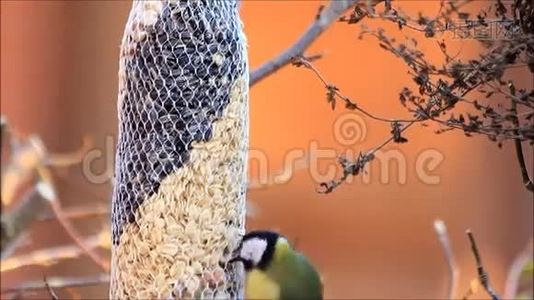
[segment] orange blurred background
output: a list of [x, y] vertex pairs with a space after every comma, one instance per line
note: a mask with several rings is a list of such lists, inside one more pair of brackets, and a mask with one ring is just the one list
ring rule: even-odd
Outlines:
[[[466, 138], [460, 131], [437, 135], [432, 127], [415, 126], [406, 133], [409, 143], [388, 145], [383, 151], [384, 155], [400, 155], [406, 164], [405, 170], [393, 162], [385, 175], [382, 160], [372, 161], [367, 183], [358, 178], [327, 195], [316, 193], [317, 183], [306, 168], [299, 168], [287, 182], [251, 189], [249, 195], [254, 211], [248, 221], [248, 229], [265, 228], [278, 230], [297, 243], [297, 247], [311, 258], [322, 272], [326, 298], [444, 298], [447, 294], [448, 273], [446, 264], [432, 224], [438, 217], [446, 222], [461, 271], [459, 293], [467, 291], [470, 280], [476, 277], [476, 268], [464, 231], [470, 227], [476, 235], [483, 259], [497, 291], [502, 294], [508, 269], [515, 256], [533, 236], [533, 197], [523, 188], [512, 145], [506, 142], [502, 150], [483, 137]], [[51, 152], [67, 152], [79, 148], [83, 136], [90, 135], [103, 154], [90, 165], [94, 173], [103, 174], [113, 164], [113, 155], [106, 152], [117, 131], [117, 77], [119, 45], [131, 2], [125, 1], [1, 1], [1, 111], [19, 133], [40, 135]], [[324, 88], [309, 70], [289, 66], [252, 87], [250, 95], [250, 148], [268, 158], [270, 176], [282, 169], [289, 152], [298, 150], [309, 158], [311, 144], [341, 152], [351, 148], [354, 153], [375, 147], [390, 135], [390, 125], [365, 119], [364, 137], [349, 146], [336, 141], [334, 123], [346, 114], [341, 105], [333, 112], [326, 102]], [[387, 117], [410, 116], [398, 101], [398, 92], [411, 81], [403, 62], [382, 50], [373, 38], [358, 39], [359, 26], [336, 23], [313, 44], [308, 54], [324, 53], [324, 57], [315, 63], [324, 76], [368, 110]], [[242, 5], [242, 16], [249, 45], [250, 64], [253, 69], [291, 45], [314, 19], [321, 1], [245, 1]], [[81, 167], [56, 171], [61, 201], [65, 207], [86, 203], [110, 203], [111, 183], [91, 183], [84, 176]], [[86, 257], [45, 268], [28, 267], [2, 274], [2, 287], [25, 280], [39, 280], [44, 276], [74, 276], [94, 273], [98, 270]], [[19, 253], [70, 242], [56, 222], [42, 222], [32, 227], [32, 242], [20, 249]], [[429, 173], [440, 177], [439, 184], [429, 184], [422, 181], [416, 170], [417, 159], [435, 149], [444, 160]], [[476, 57], [480, 48], [477, 41], [447, 40], [451, 52], [461, 51], [462, 57]], [[404, 1], [399, 5], [412, 14], [423, 9], [432, 16], [439, 10], [439, 1]], [[95, 220], [83, 220], [76, 223], [84, 233], [91, 234], [108, 225], [108, 216]], [[419, 39], [421, 48], [431, 59], [438, 60], [440, 55], [435, 39]], [[524, 68], [508, 74], [526, 88], [533, 89], [531, 74]], [[79, 289], [83, 297], [107, 297], [106, 286]], [[334, 157], [319, 161], [320, 173], [337, 164]], [[399, 36], [394, 26], [373, 20], [364, 20], [369, 27], [384, 26]], [[251, 179], [258, 177], [257, 161], [251, 159]], [[532, 146], [526, 152], [528, 165], [532, 166]], [[399, 183], [399, 173], [407, 175], [404, 183]], [[482, 291], [476, 297], [487, 297]]]

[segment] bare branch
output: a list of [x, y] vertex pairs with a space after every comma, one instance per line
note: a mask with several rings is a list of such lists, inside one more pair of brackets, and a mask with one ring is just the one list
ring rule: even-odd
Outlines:
[[526, 189], [529, 191], [534, 193], [534, 184], [532, 180], [530, 179], [526, 166], [523, 154], [522, 145], [521, 141], [518, 139], [514, 139], [514, 143], [516, 152], [516, 154], [521, 172], [523, 183]]
[[38, 173], [40, 176], [41, 181], [38, 186], [41, 194], [48, 202], [55, 216], [60, 224], [71, 238], [100, 268], [106, 272], [109, 272], [109, 262], [103, 259], [89, 247], [81, 237], [78, 231], [74, 227], [68, 218], [64, 214], [58, 199], [57, 198], [53, 182], [52, 174], [50, 172], [45, 166], [41, 165], [37, 169]]
[[302, 66], [312, 71], [322, 83], [327, 90], [328, 99], [331, 103], [332, 107], [335, 108], [335, 98], [336, 96], [340, 99], [345, 103], [345, 107], [350, 110], [355, 110], [359, 111], [368, 117], [377, 121], [385, 122], [389, 123], [394, 122], [418, 122], [424, 120], [418, 119], [392, 119], [378, 116], [366, 110], [361, 107], [347, 96], [342, 93], [338, 87], [328, 82], [322, 74], [309, 60], [302, 56], [298, 56], [293, 59], [293, 64], [298, 67]]
[[1, 197], [2, 207], [14, 204], [16, 207], [7, 211], [2, 208], [1, 227], [1, 257], [4, 258], [14, 250], [18, 236], [35, 220], [37, 215], [40, 214], [44, 207], [45, 200], [39, 192], [32, 188], [24, 194], [22, 201], [16, 201], [18, 196], [25, 187], [35, 185], [35, 174], [40, 166], [65, 166], [80, 162], [83, 155], [87, 150], [91, 144], [90, 138], [85, 138], [83, 145], [78, 151], [66, 154], [52, 154], [48, 153], [41, 139], [37, 135], [32, 135], [27, 138], [19, 140], [17, 135], [10, 133], [9, 137], [3, 135], [9, 131], [7, 122], [2, 115], [2, 150], [9, 143], [10, 154], [9, 160], [2, 169], [1, 192]]
[[[64, 245], [66, 246], [61, 246], [38, 250], [29, 253], [2, 259], [0, 266], [0, 272], [12, 271], [21, 267], [30, 266], [49, 266], [61, 260], [76, 258], [85, 253], [78, 245]], [[84, 244], [92, 249], [99, 247], [102, 248], [110, 248], [110, 232], [104, 231], [99, 234], [88, 237], [84, 239]]]
[[484, 288], [489, 295], [491, 296], [492, 300], [500, 300], [499, 296], [496, 293], [492, 287], [489, 280], [489, 274], [485, 271], [478, 248], [475, 241], [473, 233], [469, 230], [467, 230], [466, 233], [468, 237], [471, 244], [471, 248], [476, 261], [477, 269], [480, 283]]
[[[328, 6], [322, 9], [316, 19], [306, 31], [291, 47], [272, 59], [251, 72], [250, 77], [250, 86], [252, 86], [266, 77], [272, 74], [281, 68], [289, 64], [292, 58], [298, 56], [303, 55], [306, 49], [335, 21], [348, 9], [357, 3], [359, 0], [332, 0]], [[374, 5], [381, 1], [373, 1]]]
[[40, 195], [34, 189], [30, 189], [23, 197], [23, 198], [12, 211], [3, 213], [1, 219], [1, 246], [2, 258], [7, 257], [7, 252], [12, 252], [6, 250], [10, 248], [11, 244], [15, 242], [20, 234], [28, 227], [28, 225], [34, 221], [36, 216], [44, 207], [44, 201]]
[[36, 166], [45, 160], [46, 150], [42, 140], [37, 136], [33, 135], [21, 141], [15, 141], [17, 137], [13, 134], [11, 144], [12, 151], [8, 161], [2, 166], [1, 199], [3, 205], [8, 206], [16, 200], [17, 193], [23, 186], [32, 184]]
[[[57, 289], [60, 288], [74, 287], [89, 286], [95, 285], [104, 284], [109, 282], [109, 275], [105, 274], [100, 274], [96, 276], [78, 277], [51, 277], [47, 278], [48, 287]], [[42, 280], [25, 282], [18, 285], [8, 288], [1, 290], [1, 294], [14, 293], [21, 293], [33, 290], [38, 290], [47, 289], [46, 283]]]
[[[94, 217], [109, 215], [110, 211], [108, 205], [98, 204], [100, 203], [97, 203], [89, 205], [67, 208], [63, 208], [63, 214], [66, 218], [73, 219], [91, 218]], [[54, 214], [47, 211], [40, 215], [37, 219], [39, 221], [44, 221], [55, 220], [56, 218]]]
[[53, 300], [59, 300], [59, 298], [54, 291], [50, 286], [48, 283], [46, 276], [45, 276], [43, 280], [44, 280], [45, 286], [45, 287], [49, 293]]
[[[381, 47], [404, 59], [416, 73], [422, 73], [426, 76], [417, 75], [414, 79], [420, 86], [420, 93], [425, 95], [425, 107], [414, 101], [418, 109], [413, 111], [418, 119], [409, 122], [405, 122], [403, 126], [397, 126], [394, 134], [372, 150], [366, 152], [362, 152], [356, 161], [350, 162], [340, 157], [340, 162], [343, 168], [343, 174], [340, 178], [321, 183], [319, 193], [330, 193], [349, 177], [359, 174], [366, 164], [372, 160], [376, 152], [392, 142], [397, 142], [396, 136], [400, 135], [413, 125], [421, 121], [431, 120], [451, 128], [462, 129], [467, 136], [473, 133], [491, 135], [486, 131], [486, 127], [480, 126], [474, 128], [468, 123], [454, 123], [440, 120], [436, 117], [452, 110], [458, 102], [481, 85], [489, 81], [488, 76], [480, 76], [483, 69], [491, 73], [506, 61], [501, 52], [514, 53], [525, 47], [524, 43], [521, 39], [510, 41], [511, 45], [498, 47], [488, 52], [486, 56], [477, 63], [476, 67], [458, 71], [452, 83], [433, 84], [423, 70], [432, 69], [425, 61], [420, 59], [422, 52], [409, 52], [404, 46], [402, 52], [393, 45], [393, 40], [386, 37], [382, 31], [366, 31], [379, 39]], [[513, 133], [513, 129], [521, 129], [517, 128], [497, 128], [495, 135], [499, 134], [503, 138], [523, 138], [514, 134], [510, 135], [509, 131]], [[495, 79], [493, 74], [491, 80]], [[531, 128], [526, 128], [531, 132]], [[325, 82], [323, 77], [321, 81]]]
[[445, 223], [441, 220], [438, 219], [434, 221], [434, 229], [435, 231], [443, 251], [443, 253], [446, 259], [449, 271], [450, 277], [448, 296], [448, 299], [454, 299], [457, 292], [459, 273], [449, 237], [447, 231]]
[[16, 237], [15, 239], [5, 246], [6, 247], [2, 250], [0, 258], [3, 259], [9, 257], [20, 247], [27, 244], [30, 241], [29, 234], [28, 230], [25, 230]]
[[[520, 139], [514, 139], [514, 144], [517, 158], [521, 173], [522, 179], [524, 185], [527, 190], [534, 193], [534, 182], [530, 179], [523, 155], [522, 142]], [[518, 128], [520, 126], [519, 121], [517, 113], [517, 104], [515, 101], [511, 101], [511, 112], [513, 115], [512, 123], [513, 121], [514, 126]], [[515, 129], [514, 133], [519, 136], [519, 131]], [[514, 93], [513, 91], [511, 95], [515, 97]], [[516, 88], [510, 88], [514, 91]], [[513, 85], [511, 87], [514, 85], [510, 82], [509, 85]]]

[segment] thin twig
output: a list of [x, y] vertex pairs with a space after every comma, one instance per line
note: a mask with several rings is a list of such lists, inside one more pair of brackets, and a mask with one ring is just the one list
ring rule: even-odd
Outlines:
[[[92, 143], [89, 138], [84, 138], [83, 146], [78, 150], [72, 153], [62, 154], [51, 154], [47, 152], [44, 144], [38, 136], [32, 135], [27, 138], [19, 140], [15, 134], [9, 134], [9, 140], [2, 134], [2, 143], [9, 143], [10, 149], [10, 154], [9, 161], [6, 166], [2, 168], [1, 197], [2, 206], [6, 206], [15, 203], [15, 208], [9, 211], [2, 210], [1, 223], [1, 257], [5, 258], [17, 247], [13, 244], [17, 241], [20, 234], [35, 220], [37, 215], [40, 214], [44, 206], [45, 200], [39, 192], [32, 188], [23, 195], [22, 200], [16, 198], [20, 193], [19, 191], [28, 186], [34, 186], [34, 182], [35, 174], [39, 167], [48, 166], [65, 166], [80, 162], [84, 154]], [[4, 117], [1, 118], [3, 134], [9, 131]]]
[[534, 183], [529, 177], [529, 176], [523, 154], [522, 146], [522, 142], [518, 139], [514, 139], [514, 142], [516, 153], [517, 158], [521, 172], [523, 183], [526, 189], [529, 191], [534, 193]]
[[[387, 145], [395, 140], [395, 135], [392, 135], [387, 138], [378, 146], [366, 152], [362, 152], [359, 157], [355, 162], [347, 162], [344, 159], [343, 168], [343, 174], [340, 178], [332, 180], [328, 182], [324, 182], [320, 184], [321, 189], [317, 189], [319, 193], [330, 193], [350, 177], [358, 174], [364, 168], [366, 164], [373, 160], [375, 153]], [[462, 99], [468, 94], [477, 88], [486, 81], [475, 77], [480, 73], [479, 72], [482, 67], [488, 67], [487, 64], [496, 64], [496, 62], [489, 59], [487, 57], [491, 58], [494, 53], [500, 50], [498, 47], [490, 51], [489, 51], [487, 55], [476, 68], [457, 77], [463, 80], [456, 80], [446, 87], [451, 91], [457, 91], [454, 93], [455, 99]], [[418, 122], [431, 119], [432, 115], [424, 110], [423, 113], [418, 114], [417, 119], [409, 122], [405, 122], [404, 126], [400, 126], [396, 133], [400, 135], [408, 129]], [[455, 106], [456, 101], [450, 101], [448, 104], [431, 113], [435, 115], [439, 115], [451, 109]], [[467, 86], [459, 84], [460, 82], [471, 83]], [[428, 109], [429, 112], [435, 105], [431, 105]], [[381, 36], [375, 35], [380, 39]], [[324, 77], [322, 81], [324, 82]]]
[[109, 272], [109, 263], [103, 259], [87, 245], [86, 245], [84, 240], [81, 237], [78, 232], [73, 226], [71, 222], [63, 215], [61, 207], [57, 201], [51, 201], [50, 204], [59, 222], [68, 234], [79, 247], [104, 271]]
[[64, 215], [60, 204], [57, 198], [54, 186], [51, 172], [44, 166], [40, 165], [37, 170], [41, 180], [40, 185], [41, 189], [40, 190], [43, 196], [48, 202], [55, 216], [60, 224], [71, 238], [100, 268], [106, 272], [109, 272], [109, 263], [103, 259], [89, 247], [81, 237], [68, 218]]
[[[110, 213], [109, 209], [107, 205], [97, 204], [92, 205], [82, 206], [77, 207], [63, 208], [63, 214], [66, 218], [73, 219], [89, 218], [107, 215]], [[39, 221], [44, 221], [55, 220], [55, 215], [49, 212], [45, 212], [36, 219]]]
[[[76, 258], [86, 253], [77, 245], [66, 245], [37, 250], [32, 252], [11, 257], [1, 260], [0, 267], [0, 272], [5, 272], [28, 266], [49, 266], [61, 260]], [[84, 239], [84, 244], [92, 249], [99, 247], [102, 248], [109, 248], [110, 238], [110, 233], [106, 231], [102, 231], [101, 233], [88, 237]]]
[[[524, 185], [527, 190], [534, 193], [534, 183], [530, 177], [526, 165], [523, 154], [522, 143], [520, 139], [514, 139], [514, 144], [518, 163], [520, 168], [522, 179]], [[515, 101], [511, 101], [511, 112], [513, 115], [513, 119], [512, 121], [515, 127], [519, 127], [519, 120], [517, 114], [517, 105]], [[519, 136], [519, 131], [515, 129], [514, 133]]]
[[[95, 276], [79, 277], [51, 277], [47, 278], [48, 287], [57, 289], [59, 288], [74, 287], [89, 286], [103, 284], [108, 283], [110, 279], [108, 274], [100, 274]], [[25, 292], [33, 290], [41, 290], [47, 288], [45, 284], [42, 280], [25, 282], [18, 285], [0, 290], [2, 294], [12, 293]]]
[[503, 95], [507, 98], [510, 99], [512, 103], [520, 104], [530, 108], [534, 110], [534, 106], [531, 104], [522, 100], [521, 98], [517, 96], [505, 91], [498, 86], [500, 85], [495, 85], [491, 82], [486, 82], [485, 85], [486, 85], [494, 90], [499, 93]]
[[[249, 84], [252, 86], [263, 79], [290, 63], [292, 58], [304, 54], [305, 50], [334, 22], [348, 9], [357, 3], [359, 0], [332, 0], [328, 6], [328, 7], [322, 9], [319, 15], [316, 19], [301, 37], [289, 48], [274, 58], [270, 60], [251, 72]], [[379, 2], [381, 1], [375, 1], [375, 4]]]
[[[407, 119], [391, 119], [378, 116], [364, 109], [359, 105], [353, 102], [350, 98], [343, 94], [341, 92], [337, 87], [327, 81], [320, 71], [311, 63], [303, 57], [297, 57], [294, 61], [295, 66], [303, 66], [306, 68], [311, 70], [323, 84], [329, 93], [335, 95], [344, 101], [347, 107], [353, 110], [356, 110], [362, 113], [368, 117], [377, 121], [386, 122], [388, 123], [397, 122], [407, 123], [412, 122], [416, 123], [431, 120], [442, 125], [455, 129], [465, 130], [464, 126], [454, 124], [426, 114], [425, 118]], [[512, 139], [522, 139], [522, 136], [519, 131], [521, 128], [518, 123], [517, 126], [513, 128], [501, 128], [500, 130], [504, 132], [510, 131], [513, 134], [504, 134], [502, 135]], [[492, 127], [488, 126], [480, 126], [477, 130], [469, 133], [491, 136], [495, 134]], [[425, 110], [420, 106], [418, 106], [423, 111]], [[526, 127], [523, 129], [528, 129], [531, 127]]]
[[465, 232], [468, 236], [471, 246], [472, 251], [476, 261], [478, 275], [481, 284], [489, 295], [491, 296], [492, 300], [500, 300], [500, 298], [491, 286], [488, 273], [486, 272], [482, 263], [481, 257], [473, 234], [470, 229]]
[[11, 142], [12, 143], [9, 161], [5, 162], [2, 162], [2, 175], [0, 195], [2, 204], [8, 206], [16, 200], [17, 192], [23, 187], [32, 184], [35, 172], [36, 165], [45, 160], [46, 150], [42, 141], [38, 136], [33, 135], [19, 142], [16, 143], [12, 140], [17, 138], [13, 134]]
[[364, 109], [359, 105], [353, 102], [349, 97], [345, 95], [335, 86], [327, 81], [320, 71], [308, 60], [301, 56], [297, 56], [294, 60], [294, 64], [299, 66], [303, 66], [306, 68], [311, 70], [323, 84], [329, 93], [332, 93], [338, 97], [345, 102], [347, 108], [359, 111], [370, 118], [378, 121], [390, 123], [393, 122], [419, 122], [423, 120], [417, 119], [393, 119], [382, 117], [375, 115]]
[[449, 273], [450, 276], [449, 281], [448, 299], [454, 299], [457, 292], [457, 289], [459, 273], [458, 269], [447, 230], [445, 223], [441, 220], [434, 220], [434, 229], [438, 238], [448, 265]]
[[3, 260], [11, 256], [16, 250], [24, 245], [28, 244], [30, 240], [29, 230], [26, 230], [21, 233], [13, 240], [6, 246], [3, 248], [0, 257]]
[[44, 279], [45, 287], [52, 298], [54, 300], [59, 300], [59, 298], [52, 288], [48, 283], [46, 276], [45, 275]]
[[2, 214], [1, 221], [1, 257], [4, 258], [9, 254], [7, 250], [11, 248], [11, 244], [16, 241], [21, 233], [25, 231], [28, 226], [34, 221], [36, 216], [43, 208], [45, 202], [39, 194], [33, 188], [26, 192], [22, 199], [13, 210]]

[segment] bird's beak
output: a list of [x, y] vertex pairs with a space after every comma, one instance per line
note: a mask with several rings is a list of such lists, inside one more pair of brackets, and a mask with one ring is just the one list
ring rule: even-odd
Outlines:
[[235, 250], [234, 250], [228, 263], [233, 263], [238, 261], [242, 261], [242, 260], [239, 254], [240, 254], [241, 247], [239, 247]]
[[235, 257], [231, 258], [228, 262], [229, 264], [234, 263], [241, 260], [239, 257]]

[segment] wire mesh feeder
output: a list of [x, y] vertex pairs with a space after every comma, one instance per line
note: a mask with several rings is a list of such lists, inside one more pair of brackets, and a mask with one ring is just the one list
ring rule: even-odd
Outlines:
[[246, 159], [248, 143], [248, 70], [245, 40], [238, 14], [238, 3], [234, 1], [134, 1], [126, 27], [121, 48], [119, 79], [119, 130], [112, 214], [113, 234], [110, 298], [241, 298], [243, 271], [237, 266], [226, 264], [230, 252], [235, 248], [244, 229], [246, 178]]

